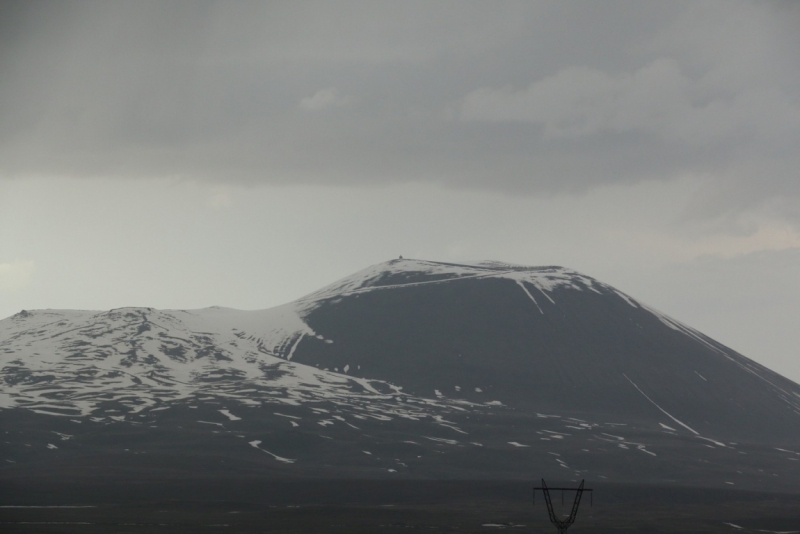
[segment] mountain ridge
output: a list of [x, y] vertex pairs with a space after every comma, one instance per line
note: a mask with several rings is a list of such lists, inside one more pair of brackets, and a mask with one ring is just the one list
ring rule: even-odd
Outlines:
[[[392, 260], [366, 268], [285, 305], [264, 310], [246, 311], [215, 307], [193, 310], [122, 308], [102, 312], [63, 310], [23, 311], [0, 322], [0, 417], [17, 437], [0, 448], [7, 473], [43, 460], [73, 462], [80, 451], [94, 451], [95, 458], [118, 457], [117, 440], [142, 449], [142, 455], [125, 459], [134, 466], [166, 454], [165, 443], [180, 443], [192, 451], [183, 461], [213, 456], [246, 469], [301, 475], [433, 478], [520, 477], [519, 462], [536, 464], [543, 473], [636, 482], [672, 480], [689, 485], [739, 484], [757, 488], [796, 468], [800, 447], [800, 386], [607, 284], [562, 266], [530, 267], [496, 262], [446, 263], [417, 260]], [[187, 435], [200, 440], [187, 446]]]

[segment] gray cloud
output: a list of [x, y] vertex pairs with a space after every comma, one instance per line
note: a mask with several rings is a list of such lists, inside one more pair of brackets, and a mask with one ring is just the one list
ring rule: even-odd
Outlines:
[[739, 209], [772, 199], [799, 196], [800, 76], [798, 69], [800, 5], [793, 3], [727, 2], [573, 2], [441, 3], [417, 2], [105, 2], [4, 2], [0, 19], [0, 174], [10, 177], [41, 174], [143, 177], [175, 175], [203, 180], [250, 183], [375, 184], [395, 182], [430, 182], [530, 194], [580, 191], [602, 184], [673, 178], [693, 173], [711, 176], [717, 188], [702, 201], [702, 209]]

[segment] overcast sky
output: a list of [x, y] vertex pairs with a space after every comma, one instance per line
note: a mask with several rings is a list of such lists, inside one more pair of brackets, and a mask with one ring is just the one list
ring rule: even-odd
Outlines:
[[449, 261], [491, 259], [534, 265], [565, 265], [611, 284], [795, 380], [800, 381], [800, 29], [800, 2], [675, 1], [541, 2], [232, 2], [39, 2], [0, 2], [0, 317], [35, 308], [107, 309], [117, 307], [195, 308], [216, 305], [256, 310], [284, 303], [367, 266], [398, 256]]

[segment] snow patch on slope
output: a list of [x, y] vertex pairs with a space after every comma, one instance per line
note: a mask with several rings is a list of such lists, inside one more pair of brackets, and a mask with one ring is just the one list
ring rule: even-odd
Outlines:
[[311, 309], [321, 301], [334, 300], [341, 297], [380, 290], [419, 286], [433, 284], [449, 283], [472, 279], [493, 278], [507, 279], [517, 282], [531, 300], [537, 302], [523, 283], [528, 284], [543, 294], [551, 303], [556, 304], [550, 294], [557, 289], [563, 288], [581, 291], [586, 290], [598, 293], [612, 289], [592, 278], [570, 269], [555, 266], [545, 267], [532, 267], [494, 261], [483, 261], [467, 263], [450, 263], [408, 259], [400, 259], [377, 264], [338, 281], [304, 297], [298, 301], [304, 309]]
[[[124, 421], [143, 412], [160, 411], [177, 402], [186, 404], [213, 399], [249, 406], [269, 404], [296, 405], [333, 402], [351, 412], [385, 420], [398, 417], [416, 420], [427, 419], [440, 426], [441, 412], [463, 409], [466, 401], [408, 396], [391, 383], [317, 369], [284, 358], [294, 340], [302, 335], [319, 336], [305, 324], [292, 304], [269, 310], [250, 312], [220, 308], [186, 311], [155, 310], [148, 308], [124, 308], [107, 312], [50, 310], [21, 313], [0, 322], [0, 408], [22, 408], [57, 416], [94, 416], [102, 420]], [[105, 412], [109, 402], [122, 413], [111, 416]], [[218, 410], [232, 421], [240, 420], [226, 408]]]

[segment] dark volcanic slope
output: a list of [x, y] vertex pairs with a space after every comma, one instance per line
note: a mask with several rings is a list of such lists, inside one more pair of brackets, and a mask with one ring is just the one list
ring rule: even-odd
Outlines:
[[[425, 396], [442, 395], [481, 402], [490, 397], [518, 409], [622, 418], [633, 421], [661, 419], [666, 423], [731, 440], [742, 440], [755, 437], [778, 441], [797, 439], [800, 426], [800, 397], [797, 385], [697, 332], [646, 307], [609, 286], [557, 267], [512, 271], [516, 279], [503, 277], [508, 266], [486, 266], [485, 270], [501, 274], [496, 277], [453, 279], [447, 282], [429, 283], [425, 273], [409, 273], [397, 280], [385, 276], [379, 289], [332, 296], [319, 302], [304, 318], [310, 327], [337, 343], [329, 345], [307, 336], [296, 348], [293, 361], [330, 367], [359, 366], [368, 376], [402, 384], [406, 392]], [[572, 281], [541, 291], [537, 280], [566, 276]]]
[[23, 312], [0, 322], [0, 424], [7, 438], [0, 445], [0, 476], [7, 487], [20, 487], [39, 476], [151, 478], [304, 477], [536, 479], [540, 477], [795, 491], [800, 465], [800, 390], [799, 386], [607, 285], [574, 271], [557, 267], [524, 267], [492, 262], [464, 265], [397, 259], [376, 265], [286, 306], [253, 312], [216, 308], [187, 311], [130, 308], [106, 312], [52, 311]]

